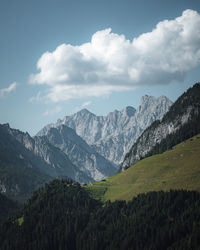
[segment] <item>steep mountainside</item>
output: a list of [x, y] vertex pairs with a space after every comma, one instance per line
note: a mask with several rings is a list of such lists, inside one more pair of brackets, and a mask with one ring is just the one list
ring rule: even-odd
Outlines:
[[133, 144], [136, 140], [147, 127], [154, 121], [162, 118], [164, 114], [168, 111], [170, 106], [171, 106], [172, 102], [164, 96], [157, 98], [150, 96], [145, 95], [141, 99], [141, 103], [137, 110], [132, 107], [127, 107], [121, 111], [116, 110], [110, 113], [106, 116], [97, 116], [88, 111], [89, 110], [84, 109], [70, 116], [66, 116], [63, 120], [58, 120], [57, 124], [52, 124], [48, 125], [41, 130], [37, 135], [44, 135], [50, 127], [56, 127], [62, 124], [66, 125], [71, 128], [75, 130], [77, 134], [83, 138], [89, 145], [92, 145], [95, 150], [107, 159], [116, 164], [121, 163], [125, 155], [129, 150]]
[[168, 113], [167, 113], [160, 122], [159, 120], [155, 122], [143, 132], [131, 149], [126, 155], [122, 165], [122, 170], [123, 170], [135, 163], [142, 158], [143, 158], [154, 153], [160, 153], [168, 149], [186, 139], [200, 132], [200, 84], [197, 83], [185, 93], [179, 97], [177, 101], [172, 105]]
[[53, 177], [68, 177], [72, 179], [81, 183], [87, 183], [93, 181], [93, 179], [92, 179], [79, 169], [79, 167], [75, 166], [70, 160], [67, 155], [63, 153], [60, 149], [51, 144], [45, 137], [36, 137], [32, 138], [28, 133], [24, 133], [18, 130], [11, 129], [10, 132], [13, 136], [29, 150], [44, 161], [45, 161], [48, 166], [48, 167], [44, 168], [43, 166], [39, 166], [40, 170], [45, 173]]
[[51, 177], [40, 172], [38, 166], [48, 167], [44, 161], [37, 157], [20, 143], [8, 132], [10, 128], [8, 124], [0, 125], [0, 192], [13, 199], [22, 202], [28, 198], [29, 198], [33, 191], [51, 179]]
[[71, 162], [67, 156], [59, 149], [50, 144], [45, 138], [39, 137], [33, 138], [28, 134], [15, 129], [11, 129], [8, 124], [0, 125], [0, 192], [5, 194], [11, 198], [23, 201], [30, 197], [31, 193], [46, 182], [56, 177], [66, 177], [84, 183], [92, 182], [94, 180], [85, 174], [74, 165]]
[[71, 161], [75, 165], [83, 172], [88, 176], [94, 180], [98, 181], [113, 175], [117, 172], [118, 168], [112, 164], [110, 162], [100, 155], [93, 149], [79, 136], [78, 136], [74, 130], [64, 125], [60, 125], [55, 128], [51, 128], [47, 129], [44, 137], [53, 145], [59, 148], [68, 156]]
[[155, 155], [141, 160], [126, 170], [101, 182], [97, 182], [86, 186], [85, 188], [90, 191], [93, 197], [98, 198], [104, 201], [109, 200], [113, 201], [116, 200], [130, 200], [139, 194], [154, 191], [168, 191], [172, 189], [176, 189], [195, 190], [200, 192], [200, 134], [199, 134], [176, 146], [172, 149], [160, 154]]

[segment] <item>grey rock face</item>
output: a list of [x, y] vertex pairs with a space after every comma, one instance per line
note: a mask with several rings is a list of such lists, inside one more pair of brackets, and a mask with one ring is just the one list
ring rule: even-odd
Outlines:
[[[60, 149], [50, 144], [46, 138], [42, 137], [36, 137], [32, 138], [28, 133], [24, 133], [18, 130], [13, 129], [9, 128], [8, 130], [10, 135], [11, 135], [19, 142], [28, 150], [33, 153], [37, 157], [38, 161], [37, 167], [41, 173], [47, 174], [52, 177], [67, 177], [72, 179], [81, 183], [85, 183], [92, 182], [93, 179], [86, 175], [71, 162], [67, 155], [63, 153]], [[23, 154], [18, 157], [23, 158]]]
[[78, 136], [74, 130], [64, 125], [60, 125], [55, 128], [51, 128], [45, 131], [45, 138], [53, 145], [61, 149], [61, 151], [65, 153], [77, 168], [83, 172], [93, 180], [98, 181], [113, 175], [117, 172], [117, 167], [110, 163], [110, 162], [100, 155], [93, 149], [79, 136]]
[[127, 107], [120, 111], [115, 110], [115, 111], [110, 113], [106, 116], [97, 116], [85, 109], [82, 110], [70, 116], [66, 116], [63, 120], [59, 120], [56, 124], [51, 124], [41, 130], [37, 135], [44, 135], [46, 130], [50, 127], [57, 127], [62, 124], [66, 125], [71, 128], [75, 130], [78, 135], [80, 136], [101, 155], [110, 161], [116, 164], [120, 164], [123, 160], [125, 155], [130, 149], [133, 144], [145, 129], [154, 121], [162, 118], [164, 114], [168, 111], [172, 103], [167, 97], [163, 96], [157, 98], [150, 96], [145, 95], [141, 99], [140, 105], [136, 110], [132, 107]]

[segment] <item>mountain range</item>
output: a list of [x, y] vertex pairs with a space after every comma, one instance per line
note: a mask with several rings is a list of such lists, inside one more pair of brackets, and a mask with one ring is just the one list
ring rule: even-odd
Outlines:
[[[141, 102], [137, 110], [132, 107], [127, 107], [121, 111], [115, 111], [110, 113], [106, 116], [97, 116], [85, 109], [52, 124], [45, 126], [36, 136], [32, 137], [28, 134], [12, 128], [7, 124], [0, 125], [1, 149], [1, 164], [0, 191], [9, 197], [22, 201], [26, 200], [32, 192], [45, 183], [54, 178], [69, 178], [80, 183], [92, 183], [95, 181], [100, 181], [108, 177], [116, 174], [119, 169], [118, 163], [123, 159], [123, 155], [127, 152], [122, 165], [122, 171], [146, 156], [162, 152], [199, 132], [199, 103], [200, 89], [199, 84], [196, 84], [179, 98], [174, 104], [167, 98], [163, 96], [157, 98], [145, 95], [141, 98]], [[129, 152], [125, 150], [129, 148], [131, 148]]]
[[70, 116], [66, 116], [63, 120], [59, 119], [55, 124], [50, 124], [46, 126], [40, 131], [38, 132], [37, 136], [41, 136], [46, 135], [51, 127], [57, 128], [62, 125], [65, 125], [71, 128], [91, 146], [98, 153], [108, 160], [118, 165], [122, 162], [125, 155], [130, 149], [133, 144], [145, 129], [154, 121], [162, 118], [164, 114], [168, 111], [172, 103], [167, 97], [163, 96], [157, 98], [146, 95], [141, 98], [140, 106], [136, 109], [130, 106], [120, 111], [116, 110], [114, 112], [110, 112], [107, 116], [97, 116], [86, 109], [84, 109]]
[[[177, 100], [159, 120], [153, 121], [150, 126], [143, 130], [123, 160], [121, 172], [105, 179], [102, 177], [111, 175], [117, 168], [115, 164], [107, 160], [94, 150], [94, 145], [90, 145], [61, 120], [44, 128], [38, 135], [34, 137], [15, 129], [11, 129], [8, 124], [0, 125], [0, 188], [1, 192], [0, 197], [0, 249], [4, 250], [25, 249], [42, 249], [46, 250], [65, 249], [99, 250], [106, 249], [139, 249], [174, 250], [199, 249], [200, 243], [200, 223], [200, 176], [199, 172], [200, 138], [200, 84], [198, 83], [180, 96]], [[125, 116], [134, 117], [137, 111], [128, 106], [124, 111], [118, 112], [118, 116], [124, 112]], [[108, 127], [113, 129], [117, 124], [116, 111], [111, 114], [113, 123], [108, 125], [105, 130], [108, 134]], [[91, 117], [91, 113], [85, 109], [73, 115], [79, 116], [84, 114]], [[23, 206], [13, 201], [13, 199], [22, 202], [31, 197]], [[73, 180], [80, 182], [87, 181], [88, 185], [81, 185]], [[143, 119], [152, 117], [152, 114], [145, 114]], [[98, 177], [101, 181], [93, 182]], [[153, 99], [146, 96], [142, 99]], [[84, 119], [79, 121], [84, 123]], [[32, 192], [37, 189], [32, 196]]]

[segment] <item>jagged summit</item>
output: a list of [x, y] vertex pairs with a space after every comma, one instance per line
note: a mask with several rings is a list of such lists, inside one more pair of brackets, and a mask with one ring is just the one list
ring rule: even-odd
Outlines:
[[163, 95], [159, 97], [149, 96], [150, 95], [145, 95], [141, 97], [140, 102], [140, 106], [144, 105], [147, 104], [145, 105], [150, 105], [154, 104], [158, 102], [162, 103], [163, 102], [167, 102], [170, 100], [165, 96]]
[[105, 116], [97, 116], [86, 109], [81, 110], [73, 115], [64, 117], [64, 119], [59, 121], [58, 123], [49, 125], [43, 128], [37, 135], [44, 135], [50, 126], [55, 127], [59, 126], [63, 124], [75, 130], [77, 134], [81, 137], [100, 154], [110, 161], [116, 164], [120, 164], [123, 159], [125, 155], [130, 149], [130, 148], [142, 132], [154, 121], [162, 118], [164, 114], [168, 111], [172, 103], [168, 98], [163, 96], [156, 98], [152, 96], [145, 95], [145, 96], [141, 98], [141, 102], [140, 106], [136, 110], [134, 107], [128, 106], [120, 111], [116, 110], [109, 113]]
[[85, 108], [83, 109], [82, 109], [73, 115], [83, 115], [81, 116], [88, 115], [94, 115], [95, 117], [95, 114], [94, 114], [87, 109]]
[[140, 100], [140, 105], [145, 102], [149, 100], [149, 99], [156, 98], [152, 96], [150, 96], [146, 94], [147, 95], [142, 96]]

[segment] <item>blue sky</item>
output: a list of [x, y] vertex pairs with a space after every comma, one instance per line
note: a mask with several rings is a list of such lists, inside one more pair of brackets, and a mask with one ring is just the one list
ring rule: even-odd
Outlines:
[[[45, 0], [41, 1], [37, 0], [0, 1], [0, 124], [9, 122], [11, 126], [29, 132], [32, 136], [48, 123], [53, 122], [82, 108], [86, 108], [97, 115], [104, 115], [116, 109], [120, 110], [129, 105], [138, 107], [141, 96], [146, 94], [156, 96], [165, 95], [174, 101], [185, 90], [200, 80], [200, 27], [199, 23], [200, 5], [199, 0], [156, 1], [110, 0], [105, 1], [87, 0], [82, 1], [78, 0]], [[184, 34], [180, 31], [181, 27], [184, 27]], [[194, 11], [185, 11], [189, 9]]]

